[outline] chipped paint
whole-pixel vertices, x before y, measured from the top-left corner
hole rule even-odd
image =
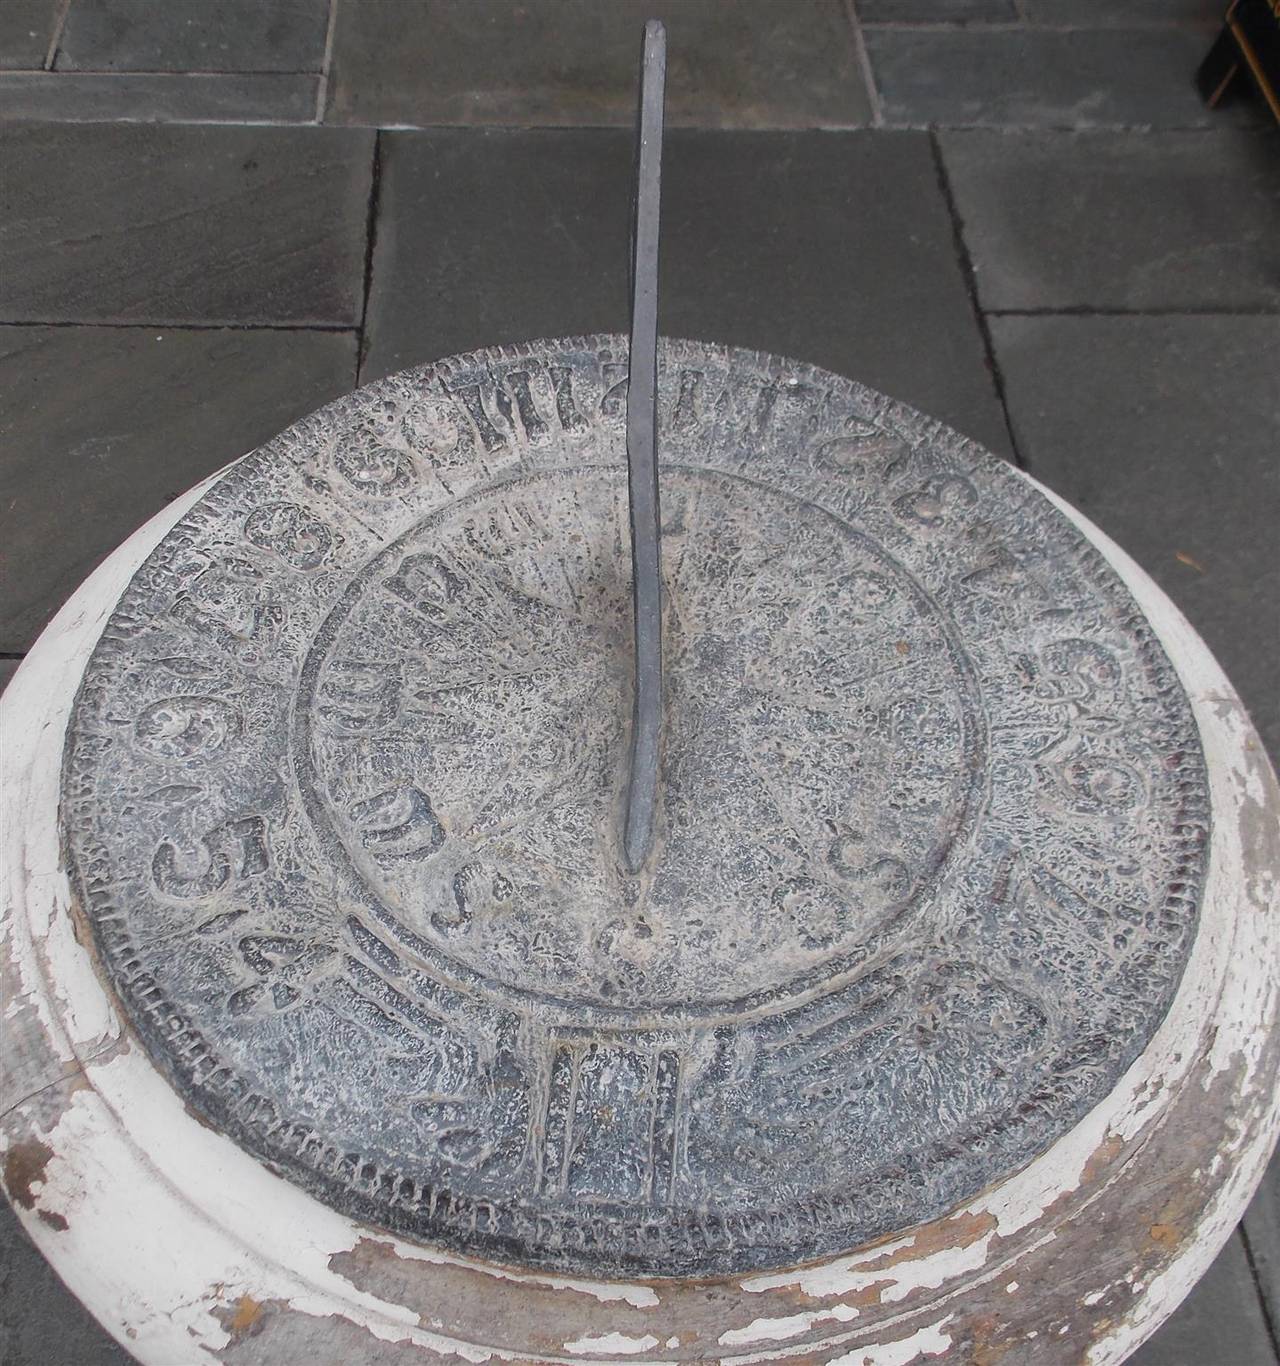
[[[583,1279],[554,1276],[535,1276],[486,1262],[485,1271],[496,1279],[535,1289],[546,1289],[588,1296],[603,1304],[624,1303],[638,1309],[657,1307],[661,1302],[657,1291],[650,1285],[638,1283],[593,1281]],[[361,1239],[354,1247],[335,1254],[330,1260],[330,1266],[344,1274],[352,1256],[360,1253],[362,1247],[395,1249],[394,1255],[401,1260],[426,1262],[443,1267],[463,1265],[470,1267],[474,1265],[436,1249],[410,1244],[394,1244],[385,1238],[377,1240]]]
[[[817,1323],[828,1321],[847,1322],[857,1317],[861,1311],[857,1306],[841,1303],[837,1303],[824,1310],[777,1318],[757,1318],[744,1328],[728,1330],[719,1337],[719,1344],[727,1346],[741,1346],[768,1339],[783,1340],[794,1337],[807,1331]]]
[[[876,1290],[881,1303],[895,1303],[921,1288],[935,1288],[951,1276],[982,1267],[998,1222],[992,1214],[965,1214],[938,1221],[911,1235],[861,1253],[812,1268],[750,1278],[742,1283],[744,1289],[753,1294],[791,1285],[814,1300]]]
[[[649,1350],[658,1345],[658,1339],[652,1335],[639,1338],[629,1337],[620,1333],[609,1333],[593,1337],[585,1337],[565,1343],[565,1349],[573,1354],[598,1353],[612,1353],[631,1354]]]
[[[828,1366],[909,1366],[913,1363],[943,1356],[951,1346],[952,1338],[942,1330],[950,1320],[950,1315],[936,1324],[919,1330],[909,1338],[868,1349],[860,1348],[832,1360]]]

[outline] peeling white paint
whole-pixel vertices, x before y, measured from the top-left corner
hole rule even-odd
[[[791,1286],[815,1298],[839,1297],[880,1286],[880,1303],[894,1303],[905,1299],[917,1290],[936,1288],[948,1280],[969,1271],[979,1271],[985,1264],[993,1233],[989,1233],[964,1245],[944,1248],[917,1258],[904,1257],[886,1266],[887,1259],[914,1245],[915,1238],[898,1240],[867,1252],[799,1270],[751,1278],[743,1283],[743,1288],[753,1294]]]
[[[832,1360],[828,1366],[910,1366],[914,1363],[945,1355],[952,1342],[951,1337],[942,1331],[952,1316],[948,1316],[936,1324],[921,1329],[909,1338],[870,1348],[860,1348]]]
[[[623,1301],[637,1308],[657,1307],[661,1302],[657,1293],[652,1287],[645,1285],[620,1283],[616,1284],[583,1280],[546,1277],[539,1282],[531,1282],[527,1278],[501,1268],[489,1268],[492,1274],[508,1279],[530,1283],[539,1283],[555,1289],[572,1291],[589,1295],[602,1302]]]
[[[747,1345],[768,1339],[784,1340],[806,1332],[816,1324],[825,1321],[850,1321],[858,1317],[860,1310],[854,1306],[837,1303],[826,1309],[777,1318],[757,1318],[744,1328],[728,1330],[718,1338],[719,1344],[726,1346],[736,1346]]]
[[[631,1337],[615,1332],[607,1334],[583,1338],[565,1343],[566,1350],[575,1354],[601,1352],[631,1354],[649,1350],[658,1345],[658,1339],[650,1334],[640,1338]]]

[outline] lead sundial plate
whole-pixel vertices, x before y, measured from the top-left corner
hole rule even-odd
[[[782,359],[693,343],[665,342],[660,356],[667,714],[656,852],[638,877],[625,873],[617,842],[630,706],[624,342],[600,336],[464,355],[376,383],[306,420],[224,473],[142,566],[123,595],[84,674],[66,749],[61,817],[76,886],[111,977],[149,1050],[189,1101],[251,1151],[344,1212],[478,1256],[593,1274],[705,1275],[812,1260],[934,1217],[1037,1155],[1110,1091],[1166,1013],[1191,945],[1204,875],[1208,803],[1197,731],[1174,671],[1121,582],[1069,520],[1011,468],[913,411],[831,374]]]

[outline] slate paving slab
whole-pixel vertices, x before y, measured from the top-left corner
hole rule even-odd
[[[98,321],[353,324],[361,310],[373,136],[364,130],[15,123],[0,129],[0,321]]]
[[[1168,316],[1089,317],[1007,316],[992,319],[992,332],[1018,447],[1031,471],[1092,518],[1152,574],[1203,636],[1243,698],[1274,760],[1280,758],[1280,565],[1280,459],[1280,385],[1276,385],[1276,358],[1280,353],[1280,317]]]
[[[1194,24],[1210,29],[1222,23],[1226,5],[1218,0],[1019,0],[1028,22],[1076,26],[1101,25],[1115,27],[1126,27],[1143,24]]]
[[[1280,1334],[1280,1151],[1273,1157],[1258,1191],[1245,1216],[1244,1227],[1247,1245],[1263,1302],[1273,1333]]]
[[[665,335],[693,336],[793,355],[854,377],[914,404],[995,448],[1007,449],[1007,436],[955,250],[953,231],[926,136],[917,134],[831,133],[820,136],[676,132],[668,136],[664,164],[660,326]],[[627,328],[627,242],[632,149],[630,134],[603,131],[466,133],[442,131],[382,135],[379,220],[369,309],[366,378],[471,347],[538,337]]]
[[[1198,132],[1011,133],[960,130],[939,135],[947,172],[963,223],[982,305],[989,310],[1070,309],[1280,308],[1280,132],[1227,129]]]
[[[1012,22],[1021,17],[1013,0],[857,0],[856,7],[858,18],[863,23],[928,23]]]
[[[7,1200],[0,1196],[0,1361],[6,1366],[129,1366],[133,1357],[113,1341],[62,1284],[51,1267],[28,1239]],[[0,672],[0,682],[7,681]]]
[[[842,0],[612,0],[420,0],[363,0],[338,6],[328,122],[410,126],[462,124],[631,126],[635,117],[637,67],[644,21],[661,18],[669,25],[667,125],[794,128],[869,124],[870,107],[858,64],[853,30]]]
[[[216,0],[163,0],[71,0],[60,41],[55,65],[57,70],[81,71],[319,72],[323,61],[330,0]]]
[[[0,5],[0,70],[13,69],[39,70],[43,66],[52,36],[58,10],[59,0],[4,0]]]
[[[1128,1366],[1274,1366],[1276,1359],[1268,1328],[1259,1306],[1240,1234],[1236,1231],[1200,1282],[1170,1319],[1128,1359]]]
[[[90,122],[107,121],[208,123],[309,123],[314,121],[319,77],[295,74],[108,74],[45,72],[0,73],[0,118]]]
[[[1123,31],[1096,27],[1069,31],[1043,27],[984,29],[970,26],[953,28],[868,28],[865,36],[886,122],[895,125],[1076,127],[1144,125],[1190,127],[1261,117],[1251,103],[1209,112],[1201,102],[1193,84],[1194,73],[1206,49],[1205,34],[1189,28],[1146,28]]]
[[[258,445],[298,418],[351,387],[356,352],[353,333],[203,329],[166,331],[146,328],[0,327],[0,525],[5,590],[0,605],[0,652],[24,651],[93,566],[152,514],[203,477]]]

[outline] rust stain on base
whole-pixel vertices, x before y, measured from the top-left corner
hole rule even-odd
[[[3,1178],[6,1191],[12,1200],[28,1211],[35,1207],[37,1195],[32,1186],[44,1184],[47,1164],[54,1156],[53,1150],[46,1144],[37,1139],[25,1139],[13,1144],[5,1154],[3,1168]]]
[[[237,1340],[249,1334],[261,1320],[264,1312],[261,1303],[249,1295],[242,1295],[236,1304],[235,1311],[226,1327],[229,1333]]]
[[[1014,1344],[1004,1338],[1004,1324],[993,1314],[974,1316],[968,1323],[970,1342],[970,1366],[998,1366],[1008,1355]]]
[[[1119,1135],[1109,1134],[1089,1157],[1082,1171],[1081,1187],[1091,1185],[1124,1153],[1126,1146],[1125,1141]]]

